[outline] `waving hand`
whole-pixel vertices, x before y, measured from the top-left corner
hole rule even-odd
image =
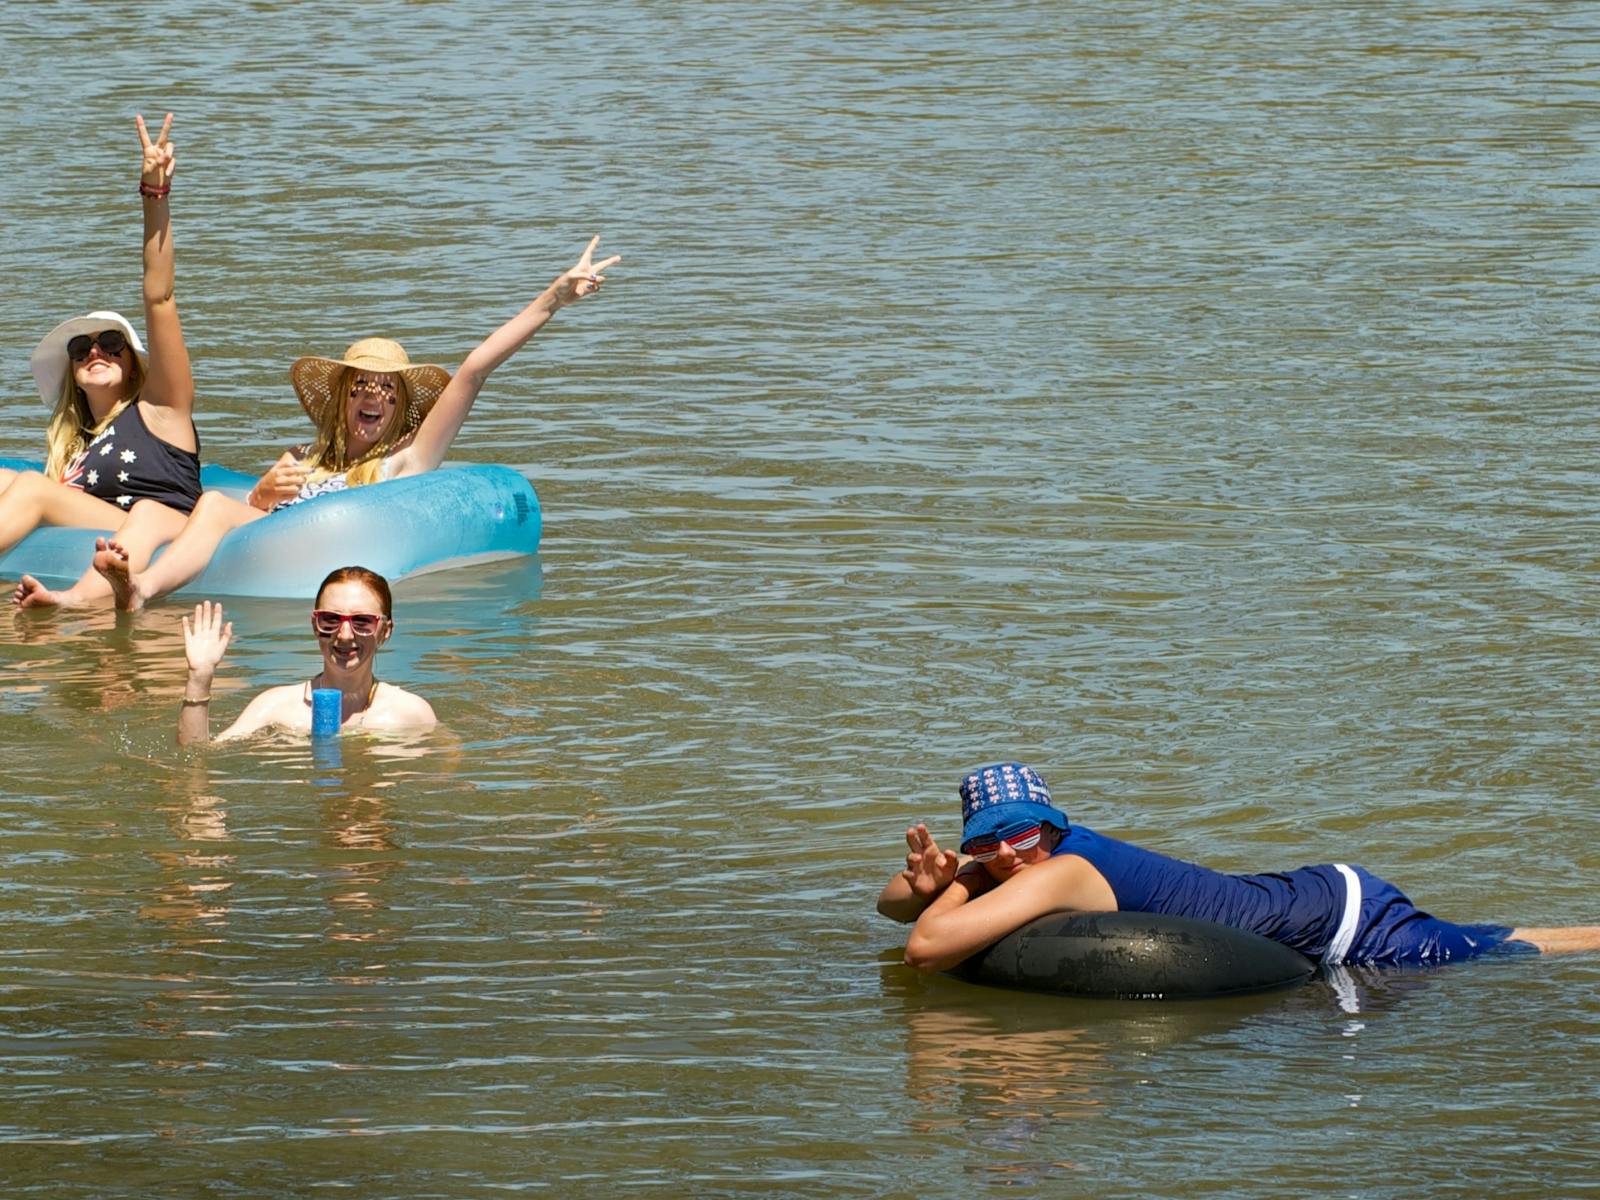
[[[900,874],[910,887],[913,894],[924,899],[930,899],[942,892],[954,879],[960,864],[959,854],[940,849],[925,825],[919,824],[908,829],[906,836],[909,852],[906,857],[907,869]]]

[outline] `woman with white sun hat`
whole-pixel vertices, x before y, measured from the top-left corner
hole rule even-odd
[[[114,311],[98,311],[60,323],[40,341],[29,362],[44,403],[52,409],[43,472],[0,469],[0,553],[42,525],[118,529],[138,500],[151,501],[152,519],[175,534],[200,497],[198,438],[191,416],[195,392],[174,294],[175,270],[168,197],[175,164],[170,112],[153,142],[141,116],[135,119],[143,153],[139,186],[144,216],[143,293],[148,350],[129,321]]]

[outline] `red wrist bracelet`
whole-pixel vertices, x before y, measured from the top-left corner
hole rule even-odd
[[[141,180],[138,189],[141,196],[158,198],[167,196],[171,189],[170,183],[157,187],[153,187]]]

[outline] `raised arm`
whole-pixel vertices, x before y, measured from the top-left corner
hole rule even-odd
[[[149,361],[142,399],[170,411],[186,423],[193,408],[194,390],[189,357],[183,337],[175,297],[175,260],[171,232],[168,194],[175,169],[175,149],[169,138],[173,117],[167,113],[158,138],[152,142],[141,114],[136,120],[143,155],[139,189],[144,213],[143,294]]]
[[[223,606],[206,600],[195,606],[192,627],[188,615],[181,620],[188,671],[178,723],[177,740],[180,745],[210,740],[209,707],[215,670],[225,653],[232,636],[231,622],[223,623]]]
[[[192,626],[188,616],[182,619],[186,658],[189,668],[179,720],[177,740],[180,745],[213,740],[209,729],[209,707],[215,670],[225,653],[233,633],[231,622],[224,623],[222,605],[205,600],[195,607]],[[237,720],[214,740],[226,740],[247,735],[278,722],[284,707],[293,703],[299,689],[292,687],[268,688],[251,700]]]
[[[576,264],[561,275],[522,311],[488,337],[466,358],[422,423],[408,446],[395,454],[391,478],[423,473],[438,468],[489,375],[530,339],[559,308],[597,292],[605,279],[604,271],[622,260],[617,255],[594,264],[591,257],[600,240],[598,236],[592,239]]]

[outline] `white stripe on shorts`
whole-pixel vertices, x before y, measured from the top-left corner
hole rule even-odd
[[[1326,964],[1341,964],[1352,947],[1359,921],[1362,895],[1360,881],[1354,871],[1347,864],[1335,863],[1335,867],[1346,880],[1346,892],[1342,915],[1338,928],[1329,943],[1322,960]]]

